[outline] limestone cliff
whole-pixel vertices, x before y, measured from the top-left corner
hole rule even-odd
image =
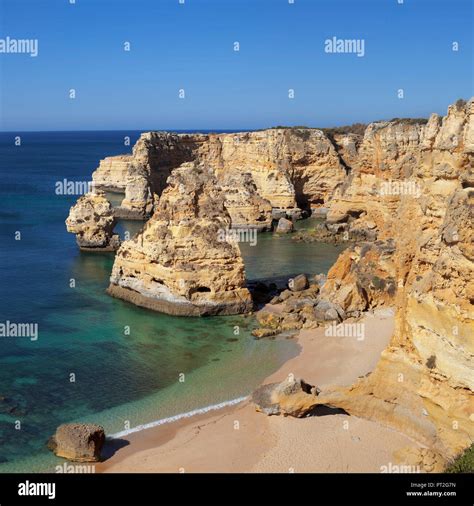
[[[333,403],[354,414],[379,420],[395,427],[423,442],[445,459],[453,456],[473,441],[474,431],[473,365],[474,361],[474,189],[472,180],[474,115],[474,99],[465,105],[451,106],[443,119],[433,115],[425,127],[392,125],[379,128],[369,127],[360,150],[361,158],[351,186],[334,201],[334,212],[340,213],[344,209],[363,209],[377,223],[380,238],[393,241],[395,251],[382,262],[379,256],[370,264],[357,246],[345,252],[330,271],[328,284],[322,290],[325,296],[346,305],[359,303],[371,308],[382,303],[396,306],[396,331],[374,372],[349,389],[338,389],[330,395]],[[386,179],[385,170],[395,182],[411,177],[417,190],[393,195],[385,202],[375,190]],[[372,289],[373,298],[357,297],[367,275],[393,281],[392,296],[384,290],[379,297]],[[348,286],[355,289],[347,295]]]
[[[92,178],[95,188],[115,192],[119,192],[121,193],[125,191],[126,183],[132,160],[132,155],[119,155],[108,157],[100,161],[99,166],[92,174]]]
[[[332,143],[321,130],[284,128],[252,132],[229,134],[178,134],[159,132],[144,133],[133,147],[133,155],[105,158],[93,175],[94,183],[100,187],[124,192],[125,196],[117,215],[142,218],[147,216],[154,205],[154,195],[160,195],[172,170],[189,161],[195,161],[211,168],[219,184],[231,191],[225,192],[227,199],[226,205],[231,215],[233,226],[247,226],[262,229],[269,228],[272,221],[271,208],[289,210],[290,215],[299,208],[321,207],[330,199],[336,187],[343,182],[346,172],[340,157]]]
[[[110,294],[147,308],[175,315],[204,315],[245,313],[252,309],[252,302],[249,291],[245,286],[244,266],[238,245],[227,234],[231,221],[230,216],[224,205],[224,195],[211,171],[205,167],[186,162],[171,174],[152,217],[146,224],[143,231],[130,240],[123,243],[116,256],[108,290]]]

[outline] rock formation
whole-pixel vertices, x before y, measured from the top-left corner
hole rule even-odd
[[[146,169],[140,165],[130,164],[131,169],[128,174],[126,180],[125,195],[119,207],[114,209],[114,213],[117,218],[128,219],[139,219],[144,220],[150,217],[154,207],[154,202],[155,198],[152,192],[149,180],[149,175]]]
[[[119,236],[113,233],[113,229],[115,225],[116,221],[113,210],[103,191],[98,190],[80,197],[76,204],[71,209],[66,224],[68,232],[76,234],[76,240],[81,250],[92,251],[114,251],[119,247],[120,243]]]
[[[48,448],[56,454],[54,455],[76,462],[98,462],[101,458],[101,451],[105,441],[105,434],[104,429],[100,426],[92,424],[73,424],[60,425],[53,436],[48,440]]]
[[[327,135],[316,129],[285,128],[234,134],[184,135],[160,133],[143,134],[129,157],[114,157],[102,161],[93,181],[126,194],[121,208],[142,217],[154,212],[142,233],[123,244],[116,256],[109,293],[143,306],[175,314],[227,314],[249,311],[251,303],[238,246],[225,240],[225,230],[233,226],[267,229],[272,222],[297,216],[302,208],[317,211],[327,219],[310,234],[295,233],[297,240],[328,239],[353,242],[328,273],[327,281],[298,291],[284,290],[273,301],[286,307],[283,314],[266,310],[258,314],[260,336],[350,317],[379,306],[396,307],[396,331],[374,372],[349,388],[334,388],[318,396],[318,402],[330,403],[358,415],[379,420],[414,437],[446,459],[461,451],[474,438],[474,418],[472,366],[474,355],[474,218],[474,99],[465,104],[461,101],[450,107],[444,119],[434,113],[427,122],[406,120],[376,122],[367,127],[363,136],[352,134]],[[85,245],[100,243],[101,233],[80,217],[70,223]],[[110,210],[97,214],[99,224],[108,223]],[[95,216],[90,208],[85,215]]]
[[[221,175],[219,183],[222,189],[225,200],[225,206],[229,213],[231,220],[232,227],[237,229],[254,228],[261,231],[271,230],[272,226],[272,207],[269,201],[260,196],[250,173],[232,173]]]
[[[132,219],[146,219],[152,214],[154,203],[154,195],[162,192],[166,185],[166,181],[172,170],[183,163],[194,159],[197,146],[207,138],[203,135],[182,135],[160,132],[149,132],[141,135],[134,147],[132,155],[123,155],[106,158],[100,162],[99,166],[92,176],[95,187],[114,192],[124,193],[124,199],[116,212],[117,216]]]
[[[349,210],[366,213],[367,218],[376,222],[382,242],[371,246],[354,246],[342,254],[329,273],[321,294],[330,300],[339,302],[344,309],[373,307],[383,304],[393,304],[396,308],[396,331],[374,372],[348,389],[338,389],[329,396],[332,403],[354,414],[375,419],[395,427],[429,446],[445,459],[450,458],[470,444],[474,436],[474,407],[472,366],[474,358],[474,189],[472,175],[474,156],[474,99],[467,103],[450,106],[446,117],[432,116],[425,127],[394,125],[369,128],[360,151],[361,160],[350,187],[334,203],[329,215],[342,215]],[[414,183],[407,192],[394,191],[386,197],[376,190],[387,180],[386,170],[395,183],[411,178]]]
[[[133,148],[133,154],[107,158],[102,161],[93,175],[94,184],[99,188],[125,193],[125,197],[120,207],[116,210],[118,217],[145,219],[151,214],[155,201],[154,195],[160,195],[172,170],[187,162],[195,161],[211,168],[218,183],[225,189],[226,205],[231,216],[233,227],[253,227],[261,230],[270,228],[272,221],[272,209],[284,209],[290,217],[300,215],[299,208],[318,208],[328,201],[336,187],[342,183],[346,174],[342,161],[333,144],[322,131],[314,129],[301,129],[284,128],[233,134],[178,134],[159,132],[149,132],[142,135]]]
[[[95,188],[109,191],[122,193],[125,191],[126,183],[132,161],[132,155],[119,155],[108,157],[100,161],[99,167],[93,172],[92,177],[93,183]]]
[[[299,418],[307,415],[319,404],[317,396],[319,392],[319,389],[306,383],[302,380],[290,376],[282,382],[264,385],[257,389],[252,395],[252,400],[254,403],[257,411],[260,411],[268,415],[276,415],[291,416]]]
[[[116,255],[108,291],[113,296],[124,299],[147,308],[175,315],[204,315],[245,313],[252,309],[252,301],[245,283],[244,267],[238,244],[229,239],[228,234],[231,218],[224,204],[225,198],[211,170],[188,162],[173,171],[161,196],[154,214],[146,224],[142,232],[130,240],[123,243]]]
[[[290,233],[294,230],[294,226],[292,221],[282,217],[282,218],[279,219],[275,232],[279,234],[283,234]]]

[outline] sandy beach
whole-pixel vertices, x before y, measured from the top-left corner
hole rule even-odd
[[[97,472],[292,472],[380,472],[382,466],[397,462],[393,454],[403,448],[417,446],[414,442],[402,434],[381,425],[322,406],[317,415],[300,419],[290,417],[270,416],[257,412],[251,401],[247,400],[237,405],[131,434],[118,441],[108,443],[107,453],[112,456],[95,467]],[[394,319],[392,311],[385,309],[366,314],[360,322],[364,324],[364,337],[326,337],[324,328],[301,330],[297,337],[301,352],[264,381],[264,383],[280,382],[290,374],[323,388],[327,385],[348,385],[373,370],[382,351],[386,347],[393,332]]]

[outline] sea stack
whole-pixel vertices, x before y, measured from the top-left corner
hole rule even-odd
[[[211,170],[204,166],[185,162],[170,175],[167,188],[163,191],[154,213],[141,232],[132,239],[123,243],[117,253],[112,271],[108,293],[112,296],[126,300],[140,306],[169,314],[186,316],[239,314],[249,312],[253,306],[250,293],[245,286],[244,265],[238,244],[227,239],[233,235],[227,233],[231,224],[231,218],[225,206],[225,197]]]
[[[112,232],[116,223],[112,206],[106,198],[104,192],[100,190],[95,190],[82,196],[72,208],[66,221],[67,231],[76,234],[76,241],[81,250],[88,251],[115,251],[120,245],[120,237]]]

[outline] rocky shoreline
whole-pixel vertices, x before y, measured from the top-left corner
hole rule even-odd
[[[474,356],[474,99],[454,103],[443,118],[434,113],[426,123],[400,120],[369,124],[363,136],[354,134],[329,136],[320,130],[287,128],[235,134],[172,134],[156,132],[142,134],[131,154],[105,159],[92,177],[97,186],[123,190],[125,196],[118,211],[149,218],[140,234],[122,244],[116,253],[109,294],[155,310],[182,315],[236,314],[252,311],[255,301],[246,284],[244,265],[238,244],[218,237],[235,226],[289,233],[293,218],[312,212],[322,217],[313,231],[294,233],[295,241],[347,242],[348,246],[328,273],[327,280],[299,279],[302,288],[275,294],[271,304],[257,314],[262,330],[257,337],[354,318],[376,309],[395,307],[395,333],[373,372],[348,387],[336,386],[325,394],[326,401],[354,415],[366,417],[396,428],[430,448],[441,459],[449,459],[469,445],[474,435],[474,408],[472,364]],[[80,247],[95,250],[114,245],[113,223],[116,217],[100,192],[83,196],[68,217],[68,230],[75,233]]]

